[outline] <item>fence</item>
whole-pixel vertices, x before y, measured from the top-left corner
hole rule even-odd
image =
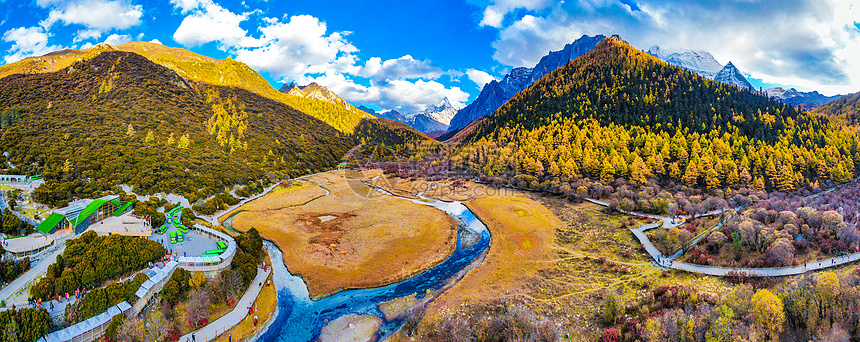
[[[105,312],[97,316],[93,317],[64,329],[47,335],[37,341],[54,342],[86,342],[95,341],[103,336],[112,318],[117,315],[122,314],[128,315],[133,307],[124,301],[110,308]]]
[[[217,256],[205,257],[177,257],[176,260],[181,268],[191,271],[216,271],[228,268],[237,250],[237,245],[234,239],[225,233],[219,232],[201,225],[196,224],[188,228],[199,232],[202,235],[206,236],[214,240],[219,240],[225,242],[227,246],[223,253]]]

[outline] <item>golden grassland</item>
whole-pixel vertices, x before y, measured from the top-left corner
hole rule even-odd
[[[652,288],[664,285],[686,285],[705,293],[719,295],[732,287],[722,279],[672,271],[663,272],[652,265],[650,259],[622,221],[628,221],[630,217],[614,214],[610,215],[588,204],[575,204],[563,199],[520,193],[518,197],[503,197],[481,198],[465,203],[488,227],[493,237],[486,259],[467,274],[465,278],[430,304],[418,331],[419,335],[429,332],[445,316],[469,312],[469,307],[503,301],[523,304],[560,325],[564,333],[569,333],[573,340],[596,340],[603,329],[598,319],[601,308],[601,296],[608,291],[616,292],[625,303],[631,303],[647,295]]]
[[[265,209],[257,211],[243,211],[233,217],[232,228],[242,231],[257,227],[263,237],[276,243],[284,254],[284,262],[290,271],[301,275],[308,285],[310,294],[314,299],[343,289],[375,287],[396,282],[433,267],[451,255],[456,247],[456,221],[444,212],[431,207],[384,195],[354,179],[345,178],[343,172],[332,172],[307,178],[308,181],[331,191],[330,195],[317,198],[305,204],[279,209]],[[294,203],[296,198],[313,199],[317,192],[301,190],[282,195],[278,193],[263,197],[261,203]],[[255,200],[240,209],[253,208]],[[334,219],[324,221],[319,218],[333,215]],[[265,199],[269,196],[279,197],[279,199]]]
[[[320,186],[307,180],[293,181],[290,187],[279,186],[270,191],[267,195],[249,202],[242,206],[231,211],[220,218],[222,222],[227,219],[233,214],[240,211],[263,211],[279,209],[300,205],[325,195],[325,190]]]
[[[453,309],[471,303],[488,302],[500,299],[516,299],[530,292],[527,287],[531,279],[538,277],[541,270],[549,266],[548,262],[554,259],[554,231],[564,224],[544,207],[530,199],[522,197],[479,198],[465,203],[471,211],[489,227],[492,237],[488,253],[485,260],[469,272],[467,276],[428,306],[426,317],[430,318],[444,311]]]
[[[366,170],[355,174],[362,175],[361,179],[376,186],[399,196],[410,198],[419,198],[419,196],[445,201],[467,201],[483,197],[514,196],[521,194],[521,191],[507,188],[495,188],[469,180],[446,180],[432,181],[420,178],[414,179],[402,178],[385,174],[380,170]]]

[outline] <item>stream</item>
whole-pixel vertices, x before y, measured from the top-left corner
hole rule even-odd
[[[307,287],[301,277],[290,273],[283,262],[282,252],[274,243],[265,240],[264,245],[273,261],[273,280],[278,293],[278,302],[277,315],[258,341],[317,341],[323,327],[333,320],[348,314],[371,315],[382,318],[382,323],[376,337],[377,341],[385,340],[400,329],[406,321],[402,319],[386,321],[378,305],[394,299],[415,294],[418,299],[424,298],[428,289],[438,295],[454,283],[448,279],[455,279],[469,269],[481,262],[490,242],[490,234],[485,225],[462,203],[437,201],[424,198],[420,200],[410,199],[394,195],[381,189],[376,190],[382,193],[423,205],[432,206],[445,212],[455,218],[458,222],[456,251],[444,261],[431,269],[403,281],[382,287],[342,291],[327,297],[316,300],[310,299]],[[237,211],[224,224],[229,227],[230,222]]]

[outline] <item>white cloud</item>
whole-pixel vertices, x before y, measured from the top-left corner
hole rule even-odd
[[[420,61],[416,60],[410,55],[406,55],[396,59],[390,59],[383,62],[380,57],[373,57],[367,60],[364,67],[356,71],[354,74],[365,77],[371,77],[382,80],[389,79],[404,79],[427,78],[434,79],[439,77],[444,74],[443,70],[435,66],[428,60]]]
[[[63,49],[63,47],[54,45],[49,45],[48,41],[49,37],[49,33],[42,27],[28,27],[30,28],[18,27],[20,28],[11,29],[5,32],[2,38],[4,42],[13,43],[4,59],[6,63],[12,63],[28,57],[39,56],[58,50]]]
[[[184,18],[178,29],[174,33],[173,38],[176,42],[188,46],[197,46],[212,42],[219,42],[222,46],[231,47],[256,45],[255,40],[246,36],[247,32],[238,25],[248,19],[248,13],[236,14],[209,0],[198,2],[190,1],[182,1],[174,4],[184,12],[191,11],[192,13]],[[190,6],[191,2],[196,4]]]
[[[416,112],[447,97],[460,105],[468,99],[468,94],[456,87],[448,88],[434,80],[445,74],[455,76],[462,74],[454,71],[445,72],[428,60],[419,60],[410,55],[388,60],[372,57],[361,63],[356,55],[358,49],[346,38],[352,33],[347,31],[329,32],[326,23],[311,15],[298,15],[280,18],[259,18],[259,36],[255,37],[239,26],[250,19],[249,13],[236,14],[210,0],[171,0],[174,8],[187,15],[174,35],[174,39],[181,44],[192,46],[218,41],[220,49],[234,55],[236,60],[243,62],[256,70],[267,73],[280,82],[295,82],[302,84],[314,82],[328,87],[348,101],[372,104],[382,108],[392,108],[398,106]]]
[[[393,80],[385,84],[381,85],[386,97],[381,103],[386,104],[388,108],[393,108],[398,104],[409,111],[406,113],[414,113],[425,108],[430,105],[438,104],[442,98],[447,97],[454,107],[462,108],[469,97],[468,93],[463,92],[459,87],[448,88],[436,81],[425,81],[420,79],[414,82],[404,80]]]
[[[485,8],[481,22],[478,24],[481,26],[489,26],[501,29],[505,15],[517,9],[522,8],[528,10],[537,10],[545,8],[550,5],[553,1],[545,0],[494,0],[492,4]]]
[[[787,0],[781,3],[740,1],[715,2],[708,0],[695,0],[669,3],[657,0],[640,0],[636,2],[641,11],[634,11],[628,6],[614,0],[592,0],[594,1],[559,2],[541,15],[526,15],[502,28],[493,46],[496,50],[494,58],[505,65],[516,66],[532,66],[550,50],[556,50],[584,34],[620,34],[622,38],[641,49],[656,45],[668,48],[685,48],[709,51],[722,63],[731,61],[744,72],[767,82],[796,86],[800,89],[815,89],[829,94],[855,92],[860,88],[860,60],[856,57],[860,49],[860,34],[854,25],[860,16],[860,4],[839,0]]]
[[[74,43],[90,39],[99,38],[101,37],[102,33],[100,30],[96,30],[90,29],[88,30],[80,30],[77,34],[73,40]]]
[[[180,9],[182,13],[187,13],[202,7],[204,3],[211,3],[211,1],[201,0],[170,0],[170,2],[176,9]]]
[[[484,85],[496,79],[489,74],[483,71],[474,69],[467,69],[466,74],[470,80],[474,82],[479,88],[483,88]]]
[[[153,39],[149,42],[158,44],[163,45],[163,43],[159,40],[157,39]]]
[[[143,13],[141,5],[134,5],[125,0],[101,0],[45,1],[41,0],[36,3],[43,7],[49,7],[53,8],[46,19],[39,23],[44,27],[49,28],[59,21],[67,25],[79,24],[91,29],[106,31],[113,29],[126,29],[140,24]]]
[[[405,114],[414,114],[432,105],[438,104],[443,98],[448,97],[453,106],[462,108],[470,95],[457,87],[449,88],[437,81],[420,79],[415,81],[405,80],[371,81],[371,86],[364,86],[357,83],[341,74],[325,75],[311,80],[326,86],[348,101],[355,103],[371,103],[377,107],[390,109],[395,108]]]
[[[132,40],[131,36],[127,35],[124,35],[112,34],[106,38],[104,42],[104,43],[112,45],[121,45],[131,41]]]
[[[267,18],[267,26],[259,28],[262,34],[259,40],[262,44],[258,47],[240,48],[236,53],[236,59],[246,63],[252,67],[266,71],[276,78],[284,78],[294,80],[301,80],[307,74],[315,74],[341,72],[352,69],[356,59],[354,55],[358,50],[344,38],[349,32],[335,32],[327,34],[327,28],[325,23],[310,15],[300,15],[291,17],[285,23],[277,19]]]

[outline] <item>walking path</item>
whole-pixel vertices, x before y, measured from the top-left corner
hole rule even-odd
[[[700,265],[674,261],[684,253],[683,249],[668,257],[664,256],[653,244],[644,232],[661,227],[671,228],[682,224],[684,220],[677,220],[667,217],[628,211],[616,208],[616,210],[624,214],[650,218],[659,221],[654,223],[640,225],[639,227],[630,229],[659,267],[676,269],[690,272],[716,276],[725,276],[732,275],[766,277],[797,275],[812,271],[834,267],[860,260],[860,252],[807,263],[798,266],[769,268],[734,268]],[[725,219],[699,235],[691,241],[690,247],[695,245],[706,236],[723,226]],[[694,218],[720,215],[726,212],[734,213],[738,208],[733,209],[729,208],[716,210],[693,216]],[[586,201],[609,208],[609,203],[585,197]],[[808,197],[813,198],[834,191],[836,187]]]
[[[247,198],[242,200],[235,205],[231,206],[224,210],[214,214],[206,216],[202,216],[203,219],[214,225],[220,225],[220,218],[225,215],[229,213],[242,206],[248,202],[252,201],[264,196],[274,189],[280,185],[280,181],[264,189],[264,191],[256,195]],[[290,181],[293,181],[302,179],[325,173],[331,172],[333,170],[329,170],[306,175],[290,179]]]
[[[54,262],[57,256],[63,252],[65,248],[64,242],[60,247],[41,258],[41,260],[33,267],[22,275],[0,290],[0,298],[6,302],[6,306],[11,306],[15,298],[13,297],[18,291],[41,275],[47,271],[48,266]],[[22,303],[27,303],[26,298],[24,298]],[[16,303],[18,306],[20,303]]]
[[[192,335],[194,335],[194,341],[202,341],[207,342],[213,340],[242,321],[248,314],[248,308],[251,307],[258,296],[262,288],[261,284],[265,284],[266,279],[271,272],[271,267],[266,272],[259,268],[257,274],[246,292],[235,306],[233,310],[220,318],[210,323],[198,330],[183,336],[179,339],[179,342],[188,342],[192,341]]]

